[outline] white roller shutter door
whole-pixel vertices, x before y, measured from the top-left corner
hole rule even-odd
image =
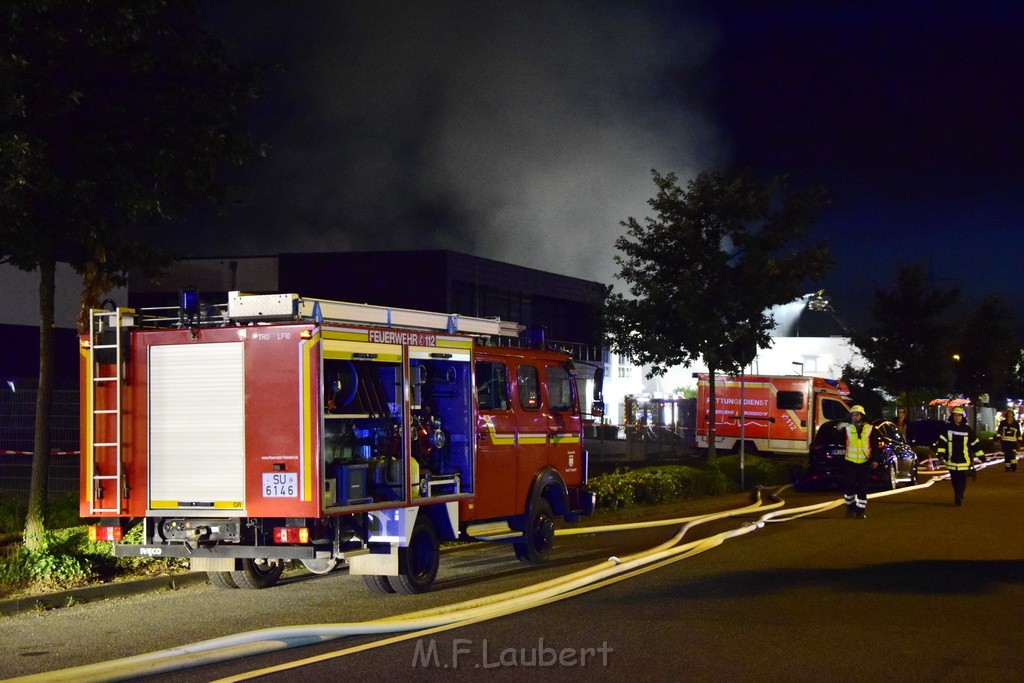
[[[221,507],[244,508],[244,399],[245,395],[243,346],[240,342],[154,346],[150,348],[149,383],[150,507],[198,508]]]

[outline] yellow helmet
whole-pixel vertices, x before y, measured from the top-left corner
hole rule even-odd
[[[860,413],[862,415],[866,415],[864,408],[860,404],[850,407],[850,414],[856,413]]]
[[[950,412],[951,415],[964,415],[965,413],[963,408],[959,406],[952,408]]]

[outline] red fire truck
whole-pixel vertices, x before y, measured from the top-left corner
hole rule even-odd
[[[753,375],[743,376],[715,375],[715,436],[716,450],[737,450],[741,437],[751,450],[792,454],[806,454],[817,427],[828,420],[849,419],[848,387],[843,382],[814,377]],[[696,439],[698,448],[707,448],[709,433],[709,375],[698,375],[698,391],[696,417]]]
[[[205,306],[194,292],[185,292],[174,309],[92,311],[90,333],[82,339],[82,464],[80,513],[98,519],[90,531],[96,539],[114,541],[115,556],[189,557],[191,570],[208,572],[212,584],[225,588],[263,588],[275,584],[288,561],[299,561],[312,572],[327,573],[342,560],[375,591],[415,593],[428,590],[436,577],[440,541],[472,538],[471,524],[507,520],[516,556],[525,563],[543,562],[551,549],[555,513],[572,522],[593,511],[594,497],[587,490],[587,455],[583,449],[579,399],[572,359],[562,352],[509,345],[524,329],[506,321],[302,298],[296,294],[249,295],[231,291],[226,305]],[[124,533],[141,520],[142,544],[122,544]]]

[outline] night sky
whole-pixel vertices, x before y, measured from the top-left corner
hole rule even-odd
[[[253,131],[271,150],[237,177],[239,195],[229,216],[194,219],[202,239],[185,247],[168,230],[162,244],[181,255],[262,255],[288,251],[443,248],[613,284],[615,244],[623,218],[648,216],[652,168],[686,178],[701,170],[748,166],[762,177],[788,173],[795,185],[824,184],[834,203],[814,234],[829,241],[841,263],[823,283],[842,318],[861,324],[873,289],[891,287],[898,263],[924,262],[937,285],[963,287],[968,302],[990,292],[1012,300],[1023,254],[1017,243],[1024,193],[1024,95],[1024,8],[1014,2],[570,2],[280,3],[231,0],[205,4],[211,31],[236,45],[242,58],[282,64],[253,113]]]

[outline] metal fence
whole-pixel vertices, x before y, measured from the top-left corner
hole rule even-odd
[[[0,495],[27,498],[30,486],[34,441],[35,404],[37,395],[36,390],[19,387],[15,390],[0,386]],[[52,454],[48,476],[50,497],[56,497],[77,492],[79,479],[79,394],[77,390],[60,389],[54,391],[50,429]]]

